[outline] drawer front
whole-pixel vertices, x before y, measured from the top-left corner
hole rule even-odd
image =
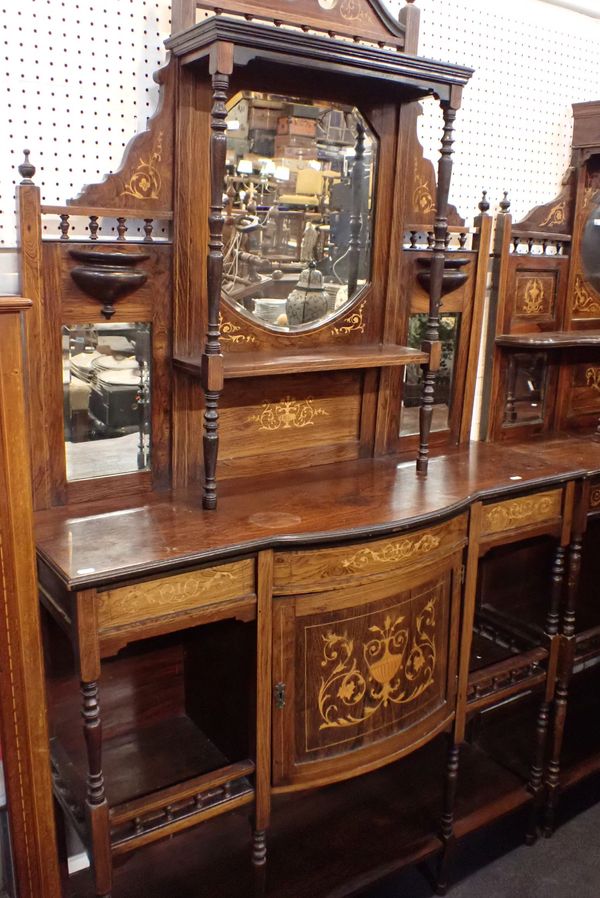
[[[108,590],[98,594],[98,622],[100,631],[197,609],[253,593],[255,589],[255,565],[251,558],[230,563]]]
[[[561,518],[563,489],[556,489],[550,491],[503,501],[484,506],[482,522],[482,536],[491,536],[505,532],[519,530],[538,524],[556,521]]]
[[[397,569],[406,569],[434,561],[451,553],[465,542],[467,526],[466,515],[460,516],[440,525],[398,536],[340,547],[303,551],[294,551],[274,553],[274,580],[273,591],[277,595],[322,591],[336,586],[359,581],[374,575],[383,575]]]

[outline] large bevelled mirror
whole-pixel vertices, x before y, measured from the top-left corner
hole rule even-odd
[[[600,194],[596,192],[583,230],[580,254],[585,280],[600,294]]]
[[[224,265],[222,291],[224,299],[236,309],[266,327],[287,332],[316,327],[352,303],[370,278],[374,189],[377,142],[360,112],[351,106],[294,99],[273,94],[246,92],[238,94],[230,101],[227,119],[227,155],[225,189]]]

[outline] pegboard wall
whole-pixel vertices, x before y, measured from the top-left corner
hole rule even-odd
[[[0,144],[0,250],[15,247],[14,188],[23,147],[30,148],[44,202],[56,205],[77,194],[84,184],[96,181],[119,165],[125,144],[145,123],[155,106],[157,90],[151,76],[164,60],[163,41],[170,31],[170,4],[164,0],[43,0],[0,0],[2,87],[0,94],[0,121],[4,137]],[[493,209],[505,188],[509,191],[517,220],[535,204],[549,200],[557,191],[569,158],[572,102],[600,98],[599,20],[534,0],[417,0],[421,10],[421,54],[473,66],[477,70],[464,95],[464,104],[457,119],[456,163],[451,200],[469,220],[475,212],[482,188],[487,189]],[[427,155],[436,160],[442,121],[435,103],[427,103],[418,127]],[[396,14],[401,3],[396,0],[390,7]]]

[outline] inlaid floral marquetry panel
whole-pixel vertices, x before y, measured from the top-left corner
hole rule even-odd
[[[297,751],[312,758],[322,752],[330,754],[332,748],[340,749],[362,735],[370,741],[404,729],[440,705],[443,699],[447,644],[447,606],[444,581],[419,586],[382,603],[301,618],[297,649],[301,660],[296,669],[296,689],[302,714],[297,720]]]
[[[529,272],[517,275],[516,282],[515,307],[515,316],[524,318],[554,315],[557,278],[557,273]]]
[[[591,489],[590,494],[590,501],[589,499],[590,508],[595,509],[600,508],[600,484],[594,484]]]

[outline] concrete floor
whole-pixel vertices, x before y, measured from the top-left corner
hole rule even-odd
[[[600,898],[600,779],[596,778],[563,797],[560,812],[561,823],[551,839],[540,838],[534,846],[526,847],[522,841],[525,827],[523,814],[518,814],[491,826],[459,843],[451,867],[449,898]],[[435,894],[419,870],[409,869],[386,884],[368,892],[368,898],[427,898]]]

